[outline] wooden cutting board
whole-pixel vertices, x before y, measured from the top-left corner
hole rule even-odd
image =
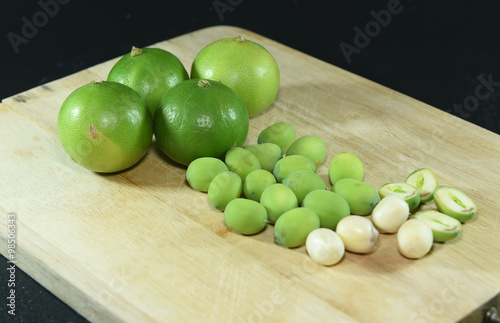
[[[358,155],[365,165],[365,181],[377,188],[386,182],[403,181],[410,172],[420,167],[430,167],[437,175],[441,184],[459,188],[476,201],[480,211],[474,219],[466,223],[457,239],[444,243],[435,243],[430,254],[420,260],[409,260],[398,254],[395,235],[382,235],[378,249],[370,255],[347,253],[340,263],[331,267],[318,266],[310,260],[304,247],[289,250],[274,244],[272,225],[258,235],[247,237],[232,232],[225,226],[222,213],[210,207],[206,194],[190,189],[185,180],[185,170],[167,160],[154,144],[139,165],[119,174],[99,175],[83,169],[67,156],[58,140],[56,123],[58,111],[63,101],[72,91],[94,79],[104,79],[117,58],[3,100],[0,106],[0,181],[0,212],[5,215],[0,223],[1,253],[7,255],[6,232],[6,213],[15,212],[17,216],[17,265],[90,321],[165,322],[197,321],[212,322],[283,322],[314,321],[377,322],[454,322],[466,316],[500,291],[500,136],[397,92],[311,57],[247,30],[225,26],[201,30],[153,45],[169,51],[179,57],[188,70],[197,52],[213,40],[241,35],[266,47],[278,61],[282,82],[277,99],[265,113],[252,119],[246,144],[255,144],[260,131],[275,122],[284,121],[294,124],[298,137],[311,134],[321,137],[327,145],[327,161],[317,171],[328,182],[328,166],[335,153],[350,151]],[[432,201],[424,208],[436,208]]]

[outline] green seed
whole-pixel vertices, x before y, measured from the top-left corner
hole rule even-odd
[[[239,175],[242,181],[243,181],[248,174],[254,170],[261,169],[259,161],[255,155],[250,152],[250,151],[240,147],[232,147],[226,154],[225,158],[225,162],[229,170]]]
[[[432,200],[434,192],[439,185],[437,177],[431,169],[427,168],[422,168],[417,170],[416,170],[410,174],[407,178],[405,182],[416,187],[419,192],[421,200],[421,204]]]
[[[284,178],[292,172],[298,170],[308,170],[316,173],[316,165],[308,158],[301,155],[290,155],[292,156],[287,156],[279,160],[276,164],[273,170],[273,173],[276,178],[278,182],[282,182]]]
[[[348,203],[350,208],[351,214],[360,215],[369,215],[379,200],[379,196],[377,190],[372,186],[367,183],[357,180],[349,178],[344,178],[339,180],[333,185],[332,190],[333,191],[341,195]]]
[[[287,211],[298,207],[298,203],[297,198],[293,191],[287,186],[280,183],[276,183],[278,184],[273,184],[267,187],[261,194],[260,203],[267,209],[268,219],[270,223],[275,223],[280,216]]]
[[[276,180],[273,174],[267,171],[268,170],[259,169],[253,171],[246,176],[243,182],[243,193],[245,197],[253,200],[259,202],[264,189],[271,185],[276,183]]]
[[[308,135],[298,139],[291,144],[286,153],[287,156],[296,155],[301,155],[308,158],[317,166],[323,164],[326,157],[326,146],[323,140],[316,136],[312,135]]]
[[[231,228],[237,232],[244,235],[250,235],[255,234],[263,230],[267,224],[267,213],[265,207],[256,201],[240,198],[236,198],[228,203],[224,211],[224,215],[225,223]]]
[[[216,158],[210,157],[203,157],[197,159],[190,163],[187,169],[186,174],[186,178],[191,187],[199,191],[203,192],[207,192],[210,184],[214,177],[223,172],[229,171],[225,163],[221,160]]]
[[[317,214],[313,210],[303,207],[299,207],[288,211],[279,217],[275,224],[275,235],[276,243],[290,248],[299,247],[305,243],[308,235],[314,230],[320,228],[320,220]]]
[[[208,199],[211,205],[216,209],[223,211],[227,205],[230,201],[241,196],[242,190],[242,182],[240,177],[236,174],[230,171],[219,173],[214,179],[213,179],[209,186],[208,191]]]
[[[317,174],[309,170],[298,170],[290,173],[283,179],[282,184],[286,185],[293,191],[297,198],[299,204],[301,204],[304,199],[309,192],[319,189],[326,190],[326,184],[322,178]]]
[[[319,190],[315,190],[306,195],[301,206],[309,208],[316,212],[320,219],[320,226],[323,228],[328,228],[334,230],[336,229],[338,223],[341,219],[350,215],[350,210],[349,205],[345,199],[341,195],[331,191],[321,189]]]
[[[478,211],[477,205],[473,202],[471,198],[464,193],[455,188],[444,186],[439,186],[434,193],[434,200],[439,211],[443,213],[456,219],[461,222],[465,222],[471,219]]]
[[[273,143],[261,143],[263,144],[248,145],[243,148],[248,150],[256,156],[260,164],[262,169],[272,172],[273,169],[277,161],[282,158],[281,148],[277,145]]]
[[[415,213],[414,218],[422,221],[428,225],[432,229],[434,240],[440,242],[447,241],[457,237],[460,232],[462,227],[461,223],[457,219],[435,210],[423,210]]]
[[[349,152],[344,152],[338,154],[334,156],[330,165],[329,172],[329,177],[332,185],[340,179],[345,178],[350,178],[362,181],[364,177],[364,168],[362,163],[359,157],[353,153]]]
[[[258,144],[265,143],[273,143],[279,146],[284,155],[287,151],[288,147],[296,140],[296,132],[292,125],[286,122],[278,122],[266,128],[259,134],[258,139]]]
[[[421,201],[419,190],[414,186],[406,183],[400,182],[396,182],[392,183],[387,183],[383,185],[379,189],[379,195],[381,199],[389,195],[395,195],[399,197],[404,200],[408,204],[410,212],[416,209],[419,205]]]

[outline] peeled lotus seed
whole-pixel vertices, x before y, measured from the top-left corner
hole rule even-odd
[[[433,243],[433,233],[431,228],[425,223],[417,219],[412,218],[406,221],[399,229],[397,233],[397,243],[399,252],[404,256],[411,259],[415,259],[423,257],[431,250]]]
[[[335,231],[325,228],[320,228],[315,230],[314,230],[307,236],[306,243],[306,249],[312,260],[319,264],[327,266],[336,264],[343,258],[345,251],[345,247],[342,240]]]
[[[379,202],[375,207],[371,215],[371,219],[373,223],[378,230],[383,233],[395,233],[404,222],[408,219],[410,212],[408,204],[401,198],[395,195],[389,195],[380,200]]]
[[[340,220],[337,226],[336,231],[342,240],[345,246],[345,249],[351,252],[360,253],[368,253],[373,252],[378,242],[380,234],[379,233],[370,220],[362,216],[354,215],[350,215]]]

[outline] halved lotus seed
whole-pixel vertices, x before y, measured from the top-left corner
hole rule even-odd
[[[286,153],[287,156],[294,155],[300,155],[304,156],[308,158],[315,163],[316,166],[323,164],[326,157],[326,146],[323,140],[316,136],[312,135],[308,135],[300,138],[293,142],[288,149]]]
[[[362,181],[364,177],[364,168],[362,162],[358,156],[351,152],[343,152],[334,156],[331,162],[329,169],[329,177],[332,185],[340,179],[345,178],[350,178]]]
[[[324,228],[314,229],[307,237],[306,242],[306,250],[312,260],[321,265],[330,266],[338,263],[343,258],[345,251],[344,243],[337,233],[330,229]]]
[[[431,169],[427,168],[422,168],[412,172],[407,178],[405,182],[416,187],[419,191],[421,203],[427,202],[433,199],[434,192],[438,186],[438,181],[437,177]]]
[[[264,190],[261,195],[260,202],[266,209],[268,214],[268,219],[270,223],[275,223],[281,215],[287,211],[298,207],[297,197],[289,187],[280,183],[272,184],[266,188]]]
[[[400,182],[396,182],[392,183],[388,183],[383,185],[379,188],[379,194],[381,198],[383,198],[389,195],[395,195],[401,198],[407,202],[410,210],[410,212],[419,206],[420,202],[420,195],[418,189],[414,186],[406,183]]]
[[[371,213],[379,200],[379,196],[377,190],[372,186],[365,182],[349,178],[344,178],[339,180],[333,185],[332,190],[333,191],[341,195],[348,203],[350,208],[351,214],[360,215],[367,215]]]
[[[296,140],[296,132],[293,126],[286,122],[278,122],[262,130],[258,137],[258,144],[265,143],[272,143],[277,144],[281,149],[281,153],[285,154],[290,145]]]
[[[255,201],[259,202],[264,189],[271,185],[276,183],[276,179],[275,179],[274,175],[266,170],[261,169],[257,169],[248,174],[245,178],[243,182],[243,192],[244,196]]]
[[[225,163],[221,160],[216,158],[210,157],[201,157],[191,162],[188,167],[186,173],[186,178],[191,187],[199,191],[203,192],[207,192],[210,184],[214,177],[223,172],[229,171]]]
[[[439,211],[456,219],[461,222],[465,222],[469,220],[477,213],[478,209],[476,205],[472,200],[472,199],[462,192],[454,188],[445,186],[439,186],[434,193],[434,200]]]
[[[345,199],[339,194],[328,190],[320,189],[312,191],[308,194],[307,194],[302,203],[302,207],[307,207],[316,212],[320,219],[320,226],[324,228],[335,230],[339,221],[344,218],[350,215],[350,210],[349,205]]]
[[[406,221],[399,229],[397,233],[397,244],[399,252],[404,256],[411,259],[415,259],[423,257],[431,250],[433,243],[433,233],[430,227],[422,221],[413,218]]]
[[[248,174],[254,170],[261,169],[260,163],[256,156],[249,151],[241,147],[234,147],[227,151],[225,158],[225,163],[229,170],[239,175],[242,181],[243,181]]]
[[[261,168],[270,172],[272,172],[275,164],[278,160],[282,158],[281,148],[277,145],[273,143],[261,143],[263,144],[249,145],[242,147],[252,152],[256,156],[259,161]]]
[[[209,186],[208,191],[208,199],[211,205],[218,210],[223,211],[228,203],[232,200],[241,196],[242,190],[242,182],[240,176],[230,171],[219,173],[214,179],[213,179]]]
[[[263,230],[267,224],[267,213],[265,208],[259,203],[255,201],[241,198],[237,198],[230,201],[225,208],[224,213],[225,223],[234,230],[244,235],[250,235],[255,234]]]
[[[378,204],[375,207],[371,215],[371,219],[376,228],[382,233],[395,233],[404,222],[408,219],[410,212],[408,204],[404,200],[398,196],[394,195],[388,195],[380,200]]]
[[[336,231],[342,240],[345,246],[345,249],[351,252],[360,253],[369,253],[375,250],[376,247],[379,240],[380,234],[369,219],[365,217],[356,215],[350,215],[340,220],[337,226]]]
[[[276,243],[291,248],[299,247],[305,243],[308,235],[314,230],[320,228],[320,220],[316,213],[310,209],[302,207],[298,207],[286,212],[279,217],[275,224],[275,235]]]
[[[326,190],[326,184],[322,178],[317,174],[311,171],[307,170],[298,170],[290,173],[283,179],[282,184],[286,185],[293,191],[297,198],[299,204],[301,204],[307,194],[312,191],[318,189]]]
[[[281,159],[276,163],[274,168],[273,173],[277,180],[280,184],[286,176],[292,172],[298,170],[309,170],[316,173],[316,165],[308,158],[301,155],[291,155],[285,157]]]
[[[458,236],[461,230],[462,226],[460,222],[456,219],[438,211],[434,210],[425,210],[417,212],[413,217],[426,223],[432,229],[434,240],[439,242],[446,241],[450,240]]]

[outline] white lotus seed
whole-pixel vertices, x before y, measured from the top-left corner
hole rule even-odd
[[[417,219],[410,219],[403,224],[399,229],[397,233],[397,243],[399,252],[404,256],[411,259],[415,259],[423,257],[431,250],[433,243],[433,236],[432,229],[425,223]]]
[[[395,195],[388,195],[381,200],[375,207],[371,215],[371,219],[373,223],[378,230],[383,233],[395,233],[404,222],[408,219],[410,212],[408,204],[405,200]]]
[[[336,232],[330,229],[324,228],[320,228],[312,231],[308,236],[306,240],[306,249],[312,260],[319,264],[327,266],[336,264],[343,258],[345,251],[345,247],[343,242]]]
[[[336,231],[344,243],[346,250],[357,253],[368,253],[374,251],[379,239],[379,233],[370,220],[366,217],[355,215],[350,215],[340,220],[337,226]]]

